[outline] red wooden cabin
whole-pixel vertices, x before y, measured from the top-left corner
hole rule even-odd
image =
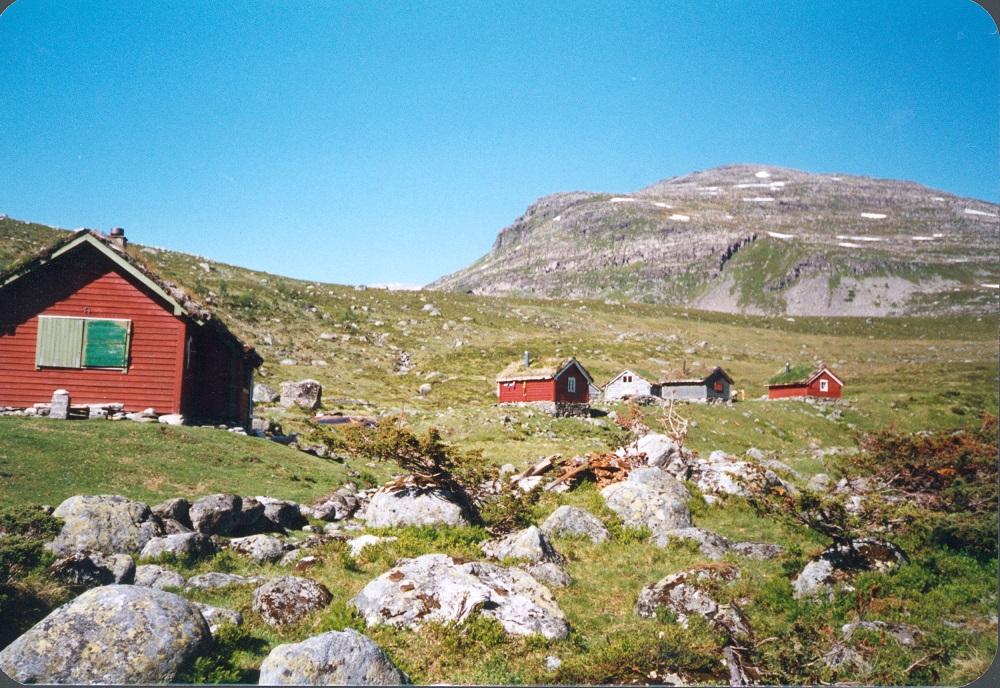
[[[253,371],[263,362],[259,355],[233,335],[212,313],[189,298],[181,289],[156,277],[126,250],[125,234],[117,229],[108,237],[83,229],[54,244],[35,257],[0,275],[0,406],[25,407],[49,401],[57,388],[69,391],[73,405],[123,403],[125,411],[141,411],[152,406],[158,413],[183,413],[187,419],[249,424]]]
[[[808,396],[822,398],[841,398],[843,383],[827,366],[821,366],[804,379],[795,381],[768,384],[768,398],[773,399]]]
[[[499,403],[538,402],[577,403],[584,404],[589,403],[589,386],[593,381],[587,370],[574,358],[566,360],[551,360],[532,362],[527,355],[525,361],[511,364],[496,378]]]

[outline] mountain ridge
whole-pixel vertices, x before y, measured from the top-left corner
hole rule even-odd
[[[998,205],[933,189],[914,182],[841,174],[818,174],[778,166],[738,163],[666,178],[627,194],[575,191],[543,195],[498,234],[490,251],[471,265],[428,284],[425,289],[554,298],[591,298],[646,302],[746,314],[865,316],[995,312],[997,291],[990,285],[998,283]]]

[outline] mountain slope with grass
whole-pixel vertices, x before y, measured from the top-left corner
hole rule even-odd
[[[590,298],[657,303],[736,313],[861,316],[996,312],[999,275],[998,205],[957,196],[909,182],[843,175],[815,174],[768,165],[728,165],[664,180],[632,193],[559,193],[537,200],[523,215],[499,233],[491,250],[470,266],[433,282],[427,288],[490,295],[512,294],[558,298]]]
[[[699,617],[682,626],[670,612],[644,619],[634,612],[641,588],[679,571],[736,566],[741,576],[711,593],[744,609],[752,631],[742,655],[766,685],[858,680],[874,684],[962,684],[980,675],[996,651],[996,556],[966,547],[991,507],[947,451],[958,438],[974,435],[983,413],[998,410],[997,314],[897,318],[801,317],[731,314],[659,305],[439,292],[395,292],[295,280],[166,250],[132,245],[132,254],[209,305],[266,359],[256,380],[277,388],[282,380],[316,379],[324,385],[322,409],[399,419],[419,433],[438,427],[443,441],[495,467],[508,462],[521,469],[554,452],[567,457],[617,448],[625,435],[611,417],[561,418],[495,404],[495,375],[528,350],[538,359],[575,355],[602,384],[626,367],[660,375],[680,366],[723,365],[747,399],[730,405],[687,405],[680,410],[689,422],[686,446],[705,458],[717,449],[745,458],[749,450],[788,467],[775,469],[802,489],[821,472],[835,480],[867,471],[895,476],[908,442],[884,443],[874,452],[863,437],[890,427],[904,433],[943,431],[920,440],[938,453],[909,462],[906,487],[944,480],[928,509],[918,501],[891,535],[911,559],[893,572],[864,571],[830,599],[797,600],[790,579],[830,543],[827,536],[772,513],[760,513],[740,495],[710,503],[694,485],[690,507],[696,525],[734,540],[776,543],[785,549],[774,559],[758,561],[730,554],[716,562],[682,541],[658,548],[645,530],[629,528],[609,509],[593,482],[561,494],[545,492],[516,515],[538,525],[561,504],[585,508],[607,524],[612,537],[601,545],[568,537],[553,540],[574,583],[552,591],[572,630],[566,640],[508,636],[497,623],[477,615],[463,623],[429,624],[416,631],[366,625],[349,600],[403,558],[435,553],[480,560],[484,526],[366,528],[343,532],[395,537],[353,554],[336,538],[307,549],[317,561],[302,572],[277,563],[257,563],[231,549],[197,560],[157,560],[185,577],[212,571],[264,576],[304,575],[329,587],[332,603],[285,628],[271,628],[253,608],[253,586],[209,590],[175,589],[186,598],[241,612],[244,625],[220,629],[212,648],[181,676],[183,681],[256,683],[263,659],[276,645],[352,627],[372,637],[415,682],[503,684],[663,682],[676,675],[692,683],[726,683],[720,635]],[[106,421],[67,421],[13,417],[0,421],[0,533],[0,617],[2,644],[78,593],[50,578],[40,536],[18,535],[5,510],[59,502],[74,494],[119,494],[151,504],[173,497],[193,498],[219,491],[311,502],[349,480],[365,488],[400,472],[397,466],[350,454],[343,463],[221,430]],[[823,360],[845,381],[844,399],[823,404],[763,400],[766,381],[789,365],[810,367]],[[0,270],[61,235],[59,229],[0,219]],[[262,404],[254,410],[310,441],[309,413]],[[865,621],[919,628],[918,645],[903,645],[876,624],[845,640],[842,626]],[[651,430],[664,431],[662,408],[638,410]],[[829,665],[848,646],[864,664]],[[312,520],[312,532],[295,531],[284,539],[303,542],[326,524]],[[600,410],[629,416],[629,408],[616,404]]]

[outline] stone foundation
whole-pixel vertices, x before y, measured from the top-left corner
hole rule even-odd
[[[505,402],[500,404],[500,406],[513,406],[529,408],[535,410],[557,417],[589,417],[591,413],[590,405],[582,403],[566,402],[536,401],[534,402]]]

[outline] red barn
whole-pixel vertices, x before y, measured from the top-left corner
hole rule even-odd
[[[539,402],[581,404],[589,404],[589,387],[593,380],[585,368],[574,357],[567,360],[549,359],[532,363],[527,356],[525,361],[511,364],[496,378],[499,403]]]
[[[808,396],[822,398],[841,398],[843,383],[827,366],[822,366],[807,375],[801,376],[795,375],[796,370],[789,370],[773,379],[768,385],[768,398],[773,399]],[[786,379],[790,377],[799,379]]]
[[[152,406],[158,413],[183,413],[187,419],[247,424],[251,415],[252,375],[263,359],[229,331],[212,313],[188,297],[183,290],[160,279],[127,252],[124,234],[119,228],[107,237],[86,229],[74,233],[0,276],[0,406],[25,407],[49,401],[57,388],[69,391],[73,405],[123,403],[125,411],[141,411]]]

